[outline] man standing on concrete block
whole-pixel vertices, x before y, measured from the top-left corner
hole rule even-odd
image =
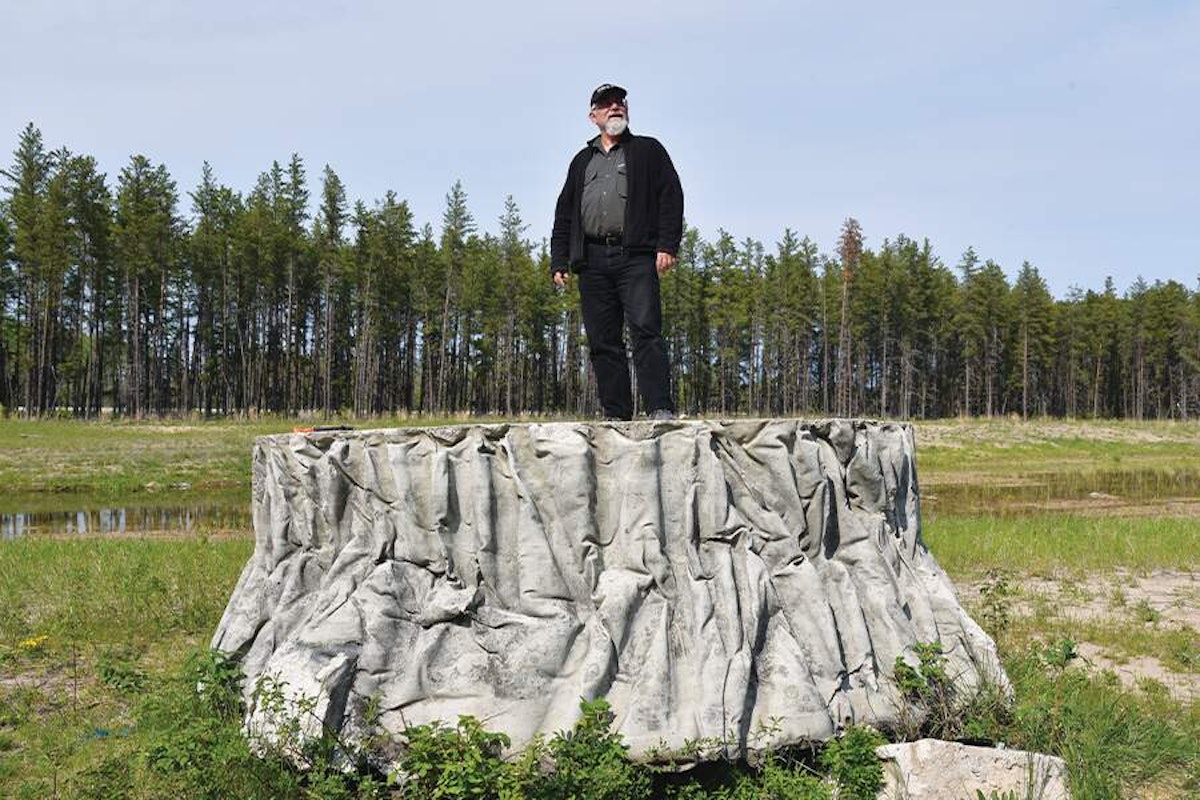
[[[628,128],[627,91],[606,82],[591,94],[589,118],[600,131],[572,160],[556,206],[551,242],[551,267],[556,286],[565,286],[572,272],[578,272],[582,311],[603,412],[607,419],[631,420],[633,408],[624,335],[625,322],[630,327],[638,386],[651,419],[675,419],[666,348],[661,331],[660,277],[674,266],[683,232],[683,194],[679,177],[664,146],[654,138],[632,134]]]

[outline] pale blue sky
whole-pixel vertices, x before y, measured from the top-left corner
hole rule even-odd
[[[570,156],[594,131],[586,120],[589,90],[606,80],[629,88],[631,127],[665,142],[683,178],[689,222],[713,239],[719,227],[772,247],[786,226],[832,252],[842,219],[857,216],[872,247],[899,234],[927,238],[950,267],[970,244],[1014,275],[1024,259],[1038,267],[1057,297],[1074,286],[1099,289],[1109,274],[1123,292],[1138,275],[1198,286],[1200,251],[1200,3],[1196,2],[788,2],[637,1],[609,6],[560,2],[179,2],[58,0],[46,3],[0,0],[0,147],[10,153],[27,121],[40,126],[48,145],[94,155],[113,180],[133,152],[166,164],[179,186],[185,210],[205,159],[222,182],[245,192],[274,159],[305,158],[315,197],[323,165],[335,168],[353,198],[372,202],[391,188],[410,203],[419,221],[439,225],[446,191],[461,178],[479,227],[494,231],[506,194],[513,194],[535,240],[548,235],[553,205]]]

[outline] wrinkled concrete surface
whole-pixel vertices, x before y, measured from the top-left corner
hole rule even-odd
[[[947,578],[920,540],[920,508],[912,429],[901,423],[784,420],[510,424],[286,435],[258,439],[253,458],[254,549],[211,644],[242,658],[251,731],[269,735],[279,720],[252,693],[261,678],[274,678],[288,697],[312,700],[301,721],[310,735],[323,725],[353,738],[369,697],[377,700],[387,730],[470,714],[511,735],[513,748],[574,723],[580,698],[607,697],[634,756],[704,737],[720,738],[731,752],[827,738],[851,720],[887,727],[897,719],[898,699],[890,678],[893,662],[916,642],[941,640],[951,674],[966,688],[986,678],[1005,682],[992,642],[963,611]]]

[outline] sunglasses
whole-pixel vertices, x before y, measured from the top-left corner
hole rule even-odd
[[[593,110],[607,109],[615,105],[623,108],[628,106],[625,98],[614,98],[608,99],[602,99],[598,101],[592,106]]]

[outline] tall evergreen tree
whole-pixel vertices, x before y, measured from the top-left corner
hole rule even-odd
[[[29,381],[41,359],[38,349],[39,310],[45,306],[42,300],[45,268],[43,264],[46,246],[42,238],[47,227],[42,223],[52,166],[52,158],[45,148],[41,132],[30,123],[21,133],[12,166],[0,173],[8,180],[6,208],[11,230],[11,262],[13,266],[13,284],[12,336],[9,346],[11,372],[7,376],[10,405],[21,405],[27,414],[36,412],[32,405],[38,393]]]
[[[339,398],[335,390],[335,379],[342,380],[340,372],[335,372],[335,361],[340,361],[339,335],[335,327],[343,268],[344,229],[348,221],[348,207],[344,185],[332,168],[326,165],[323,172],[322,199],[314,229],[314,237],[321,277],[318,305],[320,322],[319,331],[319,356],[318,405],[327,415],[333,413]]]
[[[136,416],[167,411],[172,373],[179,365],[171,359],[173,277],[178,264],[179,239],[181,230],[175,185],[163,165],[154,166],[145,156],[135,155],[121,172],[118,181],[113,239],[116,262],[121,276],[122,294],[120,305],[124,344],[124,382],[119,391],[119,407],[124,412]]]
[[[6,201],[0,199],[0,413],[7,413],[11,407],[14,396],[9,364],[10,360],[10,344],[14,339],[17,326],[10,316],[10,306],[12,305],[17,285],[13,249],[13,235]]]
[[[1028,418],[1032,400],[1036,405],[1038,413],[1045,414],[1048,407],[1047,387],[1046,382],[1051,363],[1054,328],[1054,304],[1045,282],[1035,267],[1026,261],[1022,266],[1012,290],[1012,308],[1015,318],[1014,332],[1016,337],[1013,350],[1018,354],[1020,366],[1013,374],[1013,380],[1019,381],[1022,418]]]
[[[461,294],[462,281],[466,267],[468,242],[476,230],[474,220],[467,206],[467,196],[460,179],[454,183],[446,197],[446,206],[443,214],[440,247],[442,299],[436,383],[433,393],[435,411],[445,413],[457,407],[460,399],[460,385],[455,379],[462,370],[459,353],[466,359],[469,343],[459,340],[463,329],[458,302]]]
[[[841,262],[840,279],[840,303],[837,374],[834,381],[837,388],[836,413],[842,416],[848,416],[855,413],[853,402],[853,379],[852,338],[850,312],[850,300],[851,286],[863,252],[864,239],[859,222],[851,217],[844,221],[838,243],[838,254]]]

